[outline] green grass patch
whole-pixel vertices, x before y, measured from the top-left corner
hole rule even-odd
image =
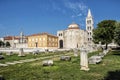
[[[90,71],[81,71],[80,68],[80,60],[79,56],[77,57],[72,57],[72,60],[70,61],[59,61],[61,60],[54,61],[54,65],[52,66],[43,67],[41,64],[41,60],[36,61],[28,63],[18,64],[6,67],[0,67],[0,75],[1,75],[7,80],[120,80],[120,66],[119,68],[120,62],[120,52],[118,51],[113,51],[111,52],[110,52],[104,57],[102,62],[98,64],[94,65],[93,64],[89,65]],[[96,53],[91,53],[91,55],[90,56],[94,54],[98,54]],[[110,78],[112,79],[109,79]]]
[[[72,53],[70,52],[65,52],[67,51],[62,52],[58,51],[60,52],[54,52],[56,53],[51,52],[45,53],[46,52],[42,52],[36,55],[31,54],[33,53],[27,54],[24,55],[26,56],[21,57],[17,55],[19,54],[15,53],[12,55],[11,56],[7,55],[5,54],[7,53],[3,53],[3,54],[5,58],[5,59],[0,60],[0,63],[10,62],[15,61],[29,59],[34,58],[38,58],[48,56],[61,55],[65,55],[67,53]]]
[[[101,52],[99,51],[93,51],[95,52],[90,52],[88,55],[88,57],[90,57],[94,55],[97,55]]]

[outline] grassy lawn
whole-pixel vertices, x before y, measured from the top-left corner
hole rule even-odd
[[[5,54],[7,53],[3,53],[3,54],[5,58],[5,59],[0,60],[0,63],[10,62],[15,61],[27,59],[36,58],[47,56],[58,55],[64,54],[68,51],[63,51],[65,52],[58,52],[52,53],[54,52],[47,52],[49,53],[42,52],[36,55],[31,54],[33,53],[28,54],[24,54],[26,55],[22,57],[18,56],[18,54],[14,53],[14,54],[10,56],[8,55]],[[71,53],[70,51],[69,53]]]
[[[28,63],[18,64],[6,67],[0,67],[0,75],[4,75],[2,76],[7,80],[120,80],[120,52],[116,51],[112,52],[109,52],[107,56],[105,56],[102,62],[98,64],[94,65],[89,65],[90,71],[81,71],[80,68],[80,61],[79,56],[77,57],[72,57],[72,60],[70,61],[61,61],[60,62],[59,57],[55,59],[54,64],[54,66],[43,67],[41,63],[41,60],[36,61]],[[94,52],[93,54],[95,54]]]

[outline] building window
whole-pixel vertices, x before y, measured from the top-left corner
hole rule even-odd
[[[48,46],[50,46],[50,43],[48,43]]]
[[[91,31],[91,27],[90,25],[90,29]]]
[[[28,40],[31,41],[31,39]]]
[[[59,35],[60,37],[60,34]]]
[[[32,41],[34,41],[34,38],[32,38]]]
[[[62,32],[61,35],[62,37]]]
[[[90,42],[92,39],[93,38],[90,38]]]
[[[45,38],[42,39],[45,41]]]
[[[87,24],[91,24],[91,20],[89,20],[88,19]]]
[[[38,41],[38,38],[36,38],[36,41]]]
[[[51,40],[49,36],[48,40],[50,41]]]
[[[54,46],[54,43],[51,45]]]
[[[38,39],[41,41],[41,38]]]
[[[90,35],[91,37],[91,33],[90,31]]]
[[[31,44],[28,45],[31,47]]]
[[[89,31],[89,27],[87,27],[88,29]]]
[[[59,33],[59,36],[62,36],[62,33]]]
[[[54,42],[54,37],[53,40]]]

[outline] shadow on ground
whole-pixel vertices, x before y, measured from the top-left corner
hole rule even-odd
[[[112,55],[120,56],[120,54],[116,54],[118,53]]]
[[[120,70],[115,70],[117,71],[109,71],[106,77],[105,76],[103,80],[120,80]]]

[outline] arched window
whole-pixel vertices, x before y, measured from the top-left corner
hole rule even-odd
[[[91,36],[91,31],[90,34]]]

